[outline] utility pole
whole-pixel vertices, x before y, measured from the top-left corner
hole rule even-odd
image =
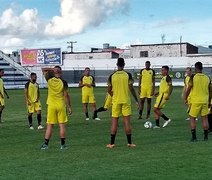
[[[73,44],[78,42],[76,41],[68,41],[67,44],[71,44],[67,46],[68,49],[69,47],[71,51],[69,52],[72,53],[73,53]]]

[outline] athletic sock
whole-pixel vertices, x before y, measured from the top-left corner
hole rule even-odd
[[[37,114],[37,117],[38,125],[41,125],[41,114]]]
[[[65,143],[65,138],[61,138],[61,145],[64,145]]]
[[[156,126],[160,126],[159,123],[159,119],[156,119],[155,122],[156,122]]]
[[[111,134],[111,144],[110,142],[111,145],[115,143],[115,140],[116,134]]]
[[[88,118],[89,118],[88,112],[85,113],[87,119]]]
[[[128,144],[132,144],[131,138],[131,134],[128,134],[126,135],[127,137]]]
[[[139,110],[139,115],[142,116],[142,114],[143,110]]]
[[[168,119],[169,121],[169,118],[163,114],[161,116],[163,119],[167,121]]]
[[[45,139],[45,144],[48,145],[49,141],[49,139]]]
[[[32,114],[27,116],[29,117],[28,118],[29,126],[32,126]]]
[[[208,130],[204,130],[204,140],[207,140],[208,138]]]
[[[196,129],[192,129],[191,131],[192,137],[192,139],[197,139],[196,134]]]

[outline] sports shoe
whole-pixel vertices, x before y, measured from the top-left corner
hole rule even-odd
[[[68,148],[65,144],[63,145],[61,145],[60,148],[61,150],[65,149],[69,149]]]
[[[127,144],[128,147],[133,148],[137,146],[134,144]]]
[[[30,130],[34,130],[34,127],[32,126],[29,127]]]
[[[43,143],[40,149],[43,150],[47,150],[48,148],[48,144],[47,146],[44,142],[44,145]]]
[[[161,126],[157,126],[157,125],[152,128],[154,129],[159,129],[160,127]]]
[[[39,125],[37,129],[40,130],[45,128],[41,125]]]
[[[164,128],[165,127],[171,122],[171,119],[169,119],[166,121],[165,122],[162,127]]]
[[[88,118],[84,119],[87,121],[90,119]]]
[[[100,121],[101,119],[97,117],[93,120],[95,120]]]
[[[197,121],[198,121],[198,118],[194,119]]]
[[[107,144],[106,147],[111,149],[115,147],[115,144]]]
[[[190,120],[190,119],[189,117],[184,120],[188,121]]]

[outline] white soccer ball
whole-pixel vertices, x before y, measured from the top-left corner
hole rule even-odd
[[[153,125],[152,124],[150,121],[146,121],[148,122],[145,122],[144,127],[148,129],[152,128]]]

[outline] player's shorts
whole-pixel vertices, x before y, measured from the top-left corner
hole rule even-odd
[[[38,102],[32,103],[29,105],[27,105],[28,113],[34,113],[41,110],[41,104],[39,100]]]
[[[152,88],[141,88],[140,98],[152,98]]]
[[[66,108],[67,107],[63,104],[64,105],[48,105],[47,110],[47,124],[54,124],[61,123],[59,124],[66,123],[68,120],[67,113]]]
[[[156,99],[156,101],[154,105],[154,108],[158,108],[161,109],[165,107],[165,104],[167,100],[165,99],[167,96],[167,94],[162,93],[164,94],[159,94]]]
[[[5,102],[4,98],[0,98],[0,106],[4,106],[5,104]]]
[[[107,94],[105,99],[104,108],[106,109],[110,109],[108,108],[112,107],[112,98],[110,94]]]
[[[91,103],[91,104],[96,102],[95,99],[94,94],[92,93],[83,93],[82,96],[82,103]]]
[[[194,104],[190,104],[190,106],[188,112],[190,116],[194,117],[198,117],[199,113],[201,116],[205,116],[208,115],[209,111],[208,106],[208,104],[196,103],[192,103]]]
[[[112,106],[112,117],[120,117],[121,115],[126,116],[127,116],[131,115],[132,111],[131,113],[131,104],[129,103],[123,104],[119,104],[113,103]]]

